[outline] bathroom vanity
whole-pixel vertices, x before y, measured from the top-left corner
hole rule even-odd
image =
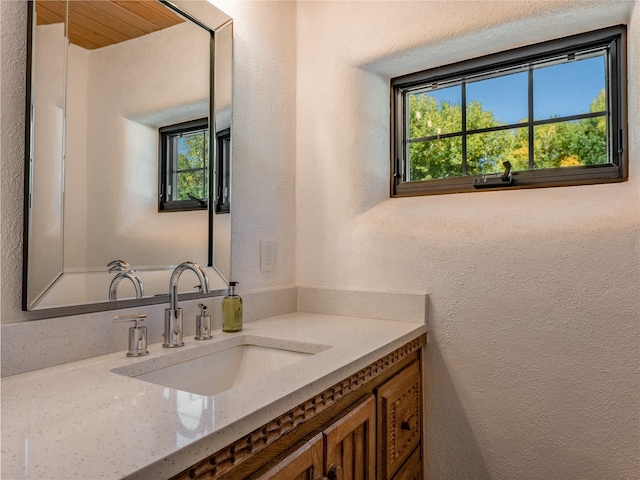
[[[254,478],[263,480],[318,479],[421,479],[422,386],[420,362],[420,350],[425,342],[425,336],[420,336],[283,414],[228,446],[185,470],[173,479],[178,480],[213,478]]]
[[[164,349],[158,344],[149,345],[149,356],[138,358],[125,357],[125,351],[2,378],[2,468],[5,478],[129,478],[133,479],[162,478],[297,478],[298,474],[312,476],[303,478],[377,478],[394,479],[421,478],[422,416],[421,350],[425,343],[426,324],[298,312],[247,323],[243,331],[230,334],[215,330],[212,340],[199,342],[188,336],[181,349]],[[190,392],[231,363],[218,355],[241,345],[297,352],[305,355],[266,373],[239,377],[236,384],[214,394]],[[197,386],[170,387],[165,375],[156,381],[134,377],[198,360],[209,354],[214,360],[204,375],[193,367]]]

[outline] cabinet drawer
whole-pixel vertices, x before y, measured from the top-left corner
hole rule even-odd
[[[418,362],[414,362],[378,388],[377,392],[378,414],[379,467],[380,479],[391,479],[419,444],[421,435],[421,386],[420,367]]]
[[[419,445],[413,452],[405,463],[393,478],[393,480],[422,480],[423,476],[422,471],[423,473],[422,459]]]

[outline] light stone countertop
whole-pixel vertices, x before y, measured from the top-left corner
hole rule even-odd
[[[215,331],[213,340],[199,342],[188,336],[182,349],[163,349],[160,344],[149,345],[150,356],[130,359],[120,352],[4,378],[1,383],[2,403],[2,478],[15,480],[22,478],[56,480],[70,479],[165,478],[176,474],[208,455],[220,449],[425,332],[425,324],[298,312],[248,323],[242,332],[232,334]],[[201,396],[145,382],[112,372],[114,368],[130,373],[140,369],[158,368],[178,358],[182,360],[256,340],[264,345],[319,352],[266,377],[254,380],[213,396]]]

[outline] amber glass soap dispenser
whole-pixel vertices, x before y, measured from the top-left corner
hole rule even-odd
[[[243,310],[241,297],[235,294],[235,287],[238,282],[229,282],[228,295],[223,298],[222,302],[223,330],[225,332],[237,332],[242,330],[242,324]]]

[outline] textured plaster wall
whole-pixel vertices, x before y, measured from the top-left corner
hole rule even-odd
[[[4,312],[9,311],[15,313],[10,316],[15,321],[20,319],[22,255],[22,213],[24,154],[24,114],[26,55],[26,8],[22,1],[2,1],[0,5],[0,60],[1,64],[0,87],[0,198],[2,198],[0,216],[1,261],[0,265],[2,324],[11,322]]]
[[[296,279],[298,284],[366,289],[417,290],[429,292],[429,341],[426,365],[427,479],[640,479],[640,394],[639,390],[640,304],[638,287],[640,278],[640,147],[639,143],[640,7],[631,2],[533,1],[487,2],[328,2],[304,1],[298,3],[296,199],[297,211],[297,252]],[[630,181],[620,184],[389,199],[389,77],[567,34],[628,21],[633,12],[629,38],[629,127]]]

